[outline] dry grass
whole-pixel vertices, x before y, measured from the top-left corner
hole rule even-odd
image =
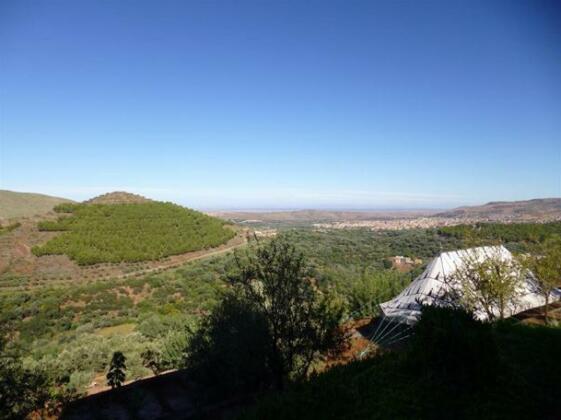
[[[123,336],[132,333],[136,329],[136,324],[132,323],[127,323],[118,325],[114,326],[106,327],[96,330],[96,334],[106,337],[115,335],[119,335]]]

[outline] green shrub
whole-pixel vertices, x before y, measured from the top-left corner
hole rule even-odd
[[[348,301],[348,310],[353,318],[360,317],[375,316],[379,315],[379,304],[388,300],[394,297],[402,291],[410,281],[410,276],[402,274],[396,271],[389,271],[388,270],[369,273],[363,273],[360,277],[352,279],[348,279],[348,289],[345,293]]]
[[[26,418],[28,414],[37,409],[42,407],[50,399],[50,388],[51,384],[47,375],[41,370],[36,368],[32,369],[24,366],[18,354],[11,349],[8,349],[8,343],[5,337],[7,332],[2,325],[0,328],[0,418],[5,419],[19,419]]]
[[[209,316],[202,321],[202,325],[190,340],[186,350],[187,356],[184,364],[193,380],[207,389],[211,397],[224,397],[254,392],[271,383],[272,374],[268,367],[269,348],[270,338],[266,320],[253,307],[233,294],[228,294]]]
[[[16,229],[22,225],[18,222],[17,223],[13,223],[5,226],[1,226],[0,224],[0,235],[10,232]]]
[[[76,210],[80,208],[81,205],[76,203],[61,203],[57,205],[56,205],[53,210],[57,213],[72,213]]]

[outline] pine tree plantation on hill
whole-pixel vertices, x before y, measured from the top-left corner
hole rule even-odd
[[[214,247],[224,243],[236,235],[234,231],[225,226],[222,220],[170,203],[148,201],[134,204],[62,204],[54,209],[60,213],[70,213],[61,216],[57,221],[44,221],[39,224],[39,230],[64,232],[44,244],[33,248],[33,252],[36,256],[58,254],[65,254],[81,265],[101,263],[135,262],[158,259],[169,256]]]

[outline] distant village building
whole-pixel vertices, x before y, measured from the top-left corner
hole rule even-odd
[[[277,235],[277,230],[275,229],[267,229],[263,230],[256,230],[255,229],[254,234],[257,238],[261,238],[274,237]]]
[[[390,260],[394,266],[411,265],[420,265],[422,264],[422,260],[418,258],[413,258],[401,256],[395,256],[390,258]]]

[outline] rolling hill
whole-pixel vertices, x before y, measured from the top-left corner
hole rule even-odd
[[[120,192],[105,195],[80,204],[60,205],[54,209],[62,215],[56,220],[46,220],[39,223],[39,231],[63,232],[44,244],[33,247],[33,252],[36,256],[65,254],[80,265],[89,265],[99,263],[139,262],[159,259],[170,256],[216,247],[223,244],[235,236],[234,230],[224,226],[224,221],[178,205],[153,201],[134,195]],[[112,204],[97,204],[100,202]]]
[[[557,219],[561,218],[561,198],[546,198],[542,199],[535,199],[523,201],[519,201],[503,202],[505,201],[491,202],[478,206],[468,206],[456,208],[436,215],[440,217],[463,218],[494,220],[498,221],[505,220],[529,221],[536,220],[544,221]]]
[[[0,190],[0,219],[10,219],[24,217],[28,217],[45,214],[53,210],[54,206],[63,203],[69,203],[73,201],[67,199],[40,194],[19,192],[4,190]]]

